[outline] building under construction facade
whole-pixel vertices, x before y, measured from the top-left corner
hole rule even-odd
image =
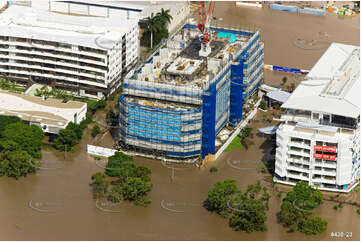
[[[210,52],[206,57],[200,56],[201,44],[199,37],[199,31],[196,26],[188,24],[166,41],[148,61],[125,79],[123,85],[123,94],[120,98],[120,143],[122,149],[147,156],[173,161],[190,163],[215,152],[215,139],[217,134],[226,125],[236,126],[241,120],[243,101],[253,93],[263,80],[264,55],[263,54],[264,46],[260,39],[260,35],[258,31],[210,28],[211,40],[209,44]]]

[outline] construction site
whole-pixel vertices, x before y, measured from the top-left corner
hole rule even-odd
[[[200,9],[200,17],[197,25],[188,23],[183,26],[168,39],[146,62],[126,77],[123,84],[123,93],[120,97],[119,109],[120,113],[120,138],[119,143],[122,150],[135,154],[171,162],[194,163],[207,157],[211,157],[215,152],[227,139],[244,116],[243,105],[255,91],[263,80],[264,53],[264,45],[260,40],[260,33],[256,29],[228,28],[211,27],[212,15],[215,3],[211,2],[207,11],[204,1]]]

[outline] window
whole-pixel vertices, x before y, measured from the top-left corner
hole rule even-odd
[[[319,114],[317,113],[313,113],[312,115],[313,119],[319,119]]]
[[[324,114],[323,117],[323,121],[326,122],[330,122],[330,115],[326,114]]]

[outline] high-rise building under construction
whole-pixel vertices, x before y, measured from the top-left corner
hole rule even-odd
[[[123,93],[120,98],[120,144],[124,150],[131,150],[138,154],[147,155],[158,158],[162,157],[167,160],[183,162],[193,162],[215,152],[216,148],[215,140],[217,135],[225,125],[236,126],[242,118],[242,103],[253,93],[263,80],[264,58],[264,44],[260,41],[260,32],[248,29],[210,28],[210,53],[206,56],[200,55],[201,49],[201,43],[199,37],[199,31],[195,25],[186,24],[163,44],[154,55],[143,65],[125,78],[123,85]]]

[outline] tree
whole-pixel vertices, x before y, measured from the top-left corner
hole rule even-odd
[[[0,115],[0,137],[2,137],[2,133],[5,129],[7,125],[14,123],[21,122],[21,119],[19,117],[13,116],[8,116]]]
[[[234,200],[232,200],[233,214],[229,221],[230,226],[236,230],[236,231],[240,230],[248,232],[259,231],[266,231],[267,228],[265,223],[267,219],[266,213],[269,208],[268,204],[270,197],[265,186],[262,188],[259,181],[255,184],[249,185],[244,193],[239,192]]]
[[[315,223],[313,220],[309,220],[312,214],[312,210],[317,207],[321,204],[323,199],[323,195],[318,189],[314,189],[305,182],[298,182],[291,191],[287,193],[281,205],[280,218],[281,223],[285,226],[289,228],[289,231],[293,231],[298,230],[302,232],[308,231],[308,227]],[[301,228],[306,225],[305,229]],[[316,231],[321,231],[320,229]],[[316,222],[318,223],[318,219]],[[327,228],[327,222],[326,225]]]
[[[308,235],[314,235],[322,233],[326,230],[328,222],[320,217],[318,216],[314,218],[308,218],[301,221],[300,226],[300,231]]]
[[[20,122],[16,122],[7,125],[2,133],[2,137],[6,140],[13,141],[18,144],[20,149],[26,151],[31,157],[36,158],[41,158],[41,154],[40,151],[42,142],[44,135],[42,130],[40,127],[33,125],[29,126]]]
[[[149,168],[142,166],[138,166],[136,169],[136,177],[141,178],[143,181],[148,182],[152,179],[151,178],[150,176],[152,172],[151,171]]]
[[[117,117],[113,110],[111,109],[107,112],[106,117],[107,124],[110,126],[114,126],[117,125]]]
[[[151,37],[150,44],[150,48],[153,49],[153,33],[162,29],[162,21],[158,21],[160,20],[159,16],[154,16],[152,12],[151,16],[147,17],[146,20],[146,30],[150,32],[150,39]]]
[[[118,185],[115,186],[114,185],[109,193],[108,198],[111,202],[115,203],[119,203],[122,199],[122,186]]]
[[[101,132],[99,127],[96,123],[92,129],[91,134],[91,136],[94,138],[95,137]]]
[[[230,201],[232,195],[236,193],[238,191],[236,181],[234,180],[227,179],[222,182],[216,182],[213,187],[208,193],[208,197],[207,198],[204,202],[204,206],[207,210],[211,211],[215,211],[215,212],[223,217],[227,217],[228,215],[231,211],[229,207],[227,205],[228,201]]]
[[[17,179],[30,173],[35,173],[38,166],[37,162],[32,162],[32,157],[25,151],[21,149],[19,144],[11,140],[0,140],[0,176],[6,175],[10,177],[14,177]]]
[[[132,156],[129,156],[121,152],[114,152],[116,153],[112,156],[108,157],[108,162],[106,166],[106,169],[105,174],[112,177],[120,177],[124,178],[128,176],[129,177],[130,176],[135,177],[137,173],[137,169]]]
[[[166,25],[170,23],[173,18],[170,14],[170,10],[169,9],[165,10],[162,8],[161,7],[161,12],[157,13],[156,16],[158,16],[160,21],[164,24]]]
[[[63,151],[67,151],[70,148],[77,144],[78,140],[78,137],[76,133],[73,129],[62,129],[64,130],[60,130],[58,134],[58,137],[54,140],[53,145],[56,149]]]
[[[282,79],[282,85],[286,85],[285,84],[287,81],[287,77],[285,75]]]
[[[122,195],[125,200],[135,201],[139,201],[143,200],[144,196],[151,190],[152,186],[152,184],[148,182],[144,181],[140,178],[136,177],[131,177],[127,178],[125,183],[123,187],[122,188]]]
[[[66,129],[70,129],[74,131],[76,134],[78,140],[81,140],[83,133],[83,131],[80,125],[76,124],[72,122],[71,122],[67,125]]]
[[[91,183],[93,193],[93,197],[96,199],[105,197],[105,196],[107,193],[110,182],[107,180],[105,174],[101,173],[102,172],[98,172],[94,174],[93,174],[91,178],[93,181],[92,185]]]

